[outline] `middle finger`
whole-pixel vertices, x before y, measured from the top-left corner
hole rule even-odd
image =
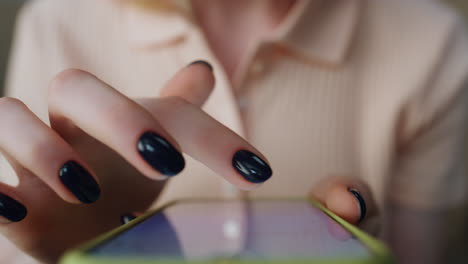
[[[49,109],[52,128],[57,123],[68,119],[85,132],[113,149],[145,175],[154,179],[161,179],[178,174],[185,167],[185,161],[175,140],[165,131],[154,117],[143,108],[133,101],[87,72],[76,70],[66,70],[57,76],[51,85],[49,93]]]

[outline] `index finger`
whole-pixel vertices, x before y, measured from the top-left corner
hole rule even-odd
[[[161,97],[169,97],[174,96],[179,97],[197,106],[202,106],[209,96],[214,88],[215,80],[212,66],[207,62],[202,60],[198,60],[191,63],[187,66],[183,68],[171,78],[161,91]]]

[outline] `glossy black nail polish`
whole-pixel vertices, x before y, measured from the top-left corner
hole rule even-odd
[[[213,68],[211,64],[206,61],[202,60],[197,60],[193,62],[188,65],[189,66],[196,64],[200,64],[204,65],[210,69],[210,71],[213,71]]]
[[[27,213],[27,210],[22,204],[8,196],[3,194],[0,194],[0,215],[13,222],[18,222],[22,220],[26,217]]]
[[[100,187],[90,173],[79,164],[74,161],[67,161],[62,167],[59,171],[59,177],[62,183],[82,202],[87,204],[92,203],[98,200],[100,196],[101,192]]]
[[[174,148],[168,141],[156,134],[152,132],[145,132],[140,138],[137,145],[137,149],[139,153],[148,164],[157,171],[164,175],[169,176],[173,176],[179,173],[183,170],[185,166],[185,162],[183,157],[181,153]]]
[[[358,223],[362,221],[365,217],[367,212],[367,209],[366,204],[363,198],[360,193],[356,190],[351,188],[348,188],[348,191],[353,194],[357,201],[358,201],[360,209],[360,217],[358,221]]]
[[[252,152],[245,150],[241,150],[236,152],[232,160],[232,164],[235,169],[247,180],[253,183],[260,183],[264,182],[269,179],[272,175],[272,170],[268,164]]]
[[[120,217],[121,224],[126,224],[135,219],[137,217],[132,214],[125,214]]]

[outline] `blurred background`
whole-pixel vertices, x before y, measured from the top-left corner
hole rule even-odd
[[[5,71],[7,66],[8,58],[8,53],[10,49],[11,39],[13,33],[13,29],[16,15],[19,9],[24,2],[24,0],[0,0],[0,96],[3,92],[3,86],[5,82]]]
[[[17,12],[21,6],[24,2],[24,0],[0,0],[0,96],[3,92],[3,88],[4,84],[5,74],[11,42],[11,38],[13,34],[14,23]]]
[[[13,33],[14,26],[16,15],[20,8],[26,0],[0,0],[0,97],[3,93],[3,88],[5,80],[5,73],[8,62],[9,54],[8,56],[11,45],[11,40]],[[461,12],[468,22],[468,0],[439,0],[444,1],[453,6],[457,8]],[[438,1],[436,0],[426,0],[429,1]]]

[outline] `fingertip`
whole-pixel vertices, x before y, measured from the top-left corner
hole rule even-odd
[[[332,187],[326,195],[325,202],[326,207],[333,212],[348,222],[354,224],[358,224],[362,220],[361,209],[359,202],[353,193],[349,191],[349,189],[346,185],[338,184]]]
[[[246,150],[238,150],[234,155],[232,159],[232,165],[235,169],[243,178],[251,183],[258,184],[262,183],[266,181],[271,178],[273,172],[269,164],[263,159],[254,153],[250,151]]]
[[[210,63],[203,60],[198,60],[189,64],[177,72],[174,76],[161,91],[160,95],[163,97],[175,96],[180,97],[195,105],[200,106],[206,101],[214,88],[215,82],[215,78],[213,72],[213,68]]]
[[[7,195],[0,193],[0,215],[3,219],[2,223],[18,222],[22,221],[27,215],[27,210],[25,206],[17,200]]]
[[[208,62],[204,60],[197,60],[195,61],[194,61],[187,66],[187,67],[194,66],[198,65],[206,67],[206,68],[212,72],[213,70],[213,66]]]
[[[125,213],[120,216],[120,221],[122,225],[125,224],[126,224],[143,215],[145,214],[143,212],[135,211],[137,212]]]
[[[59,178],[62,184],[81,202],[87,204],[94,203],[100,198],[101,194],[101,190],[99,185],[95,177],[86,169],[80,164],[74,160],[70,160],[63,164],[59,171]]]
[[[152,131],[147,131],[140,136],[137,145],[137,149],[139,154],[153,170],[157,171],[160,175],[155,176],[157,177],[161,176],[162,180],[168,177],[172,177],[180,173],[185,167],[185,160],[181,152],[164,138]]]
[[[215,78],[213,68],[211,64],[206,61],[202,60],[198,60],[189,64],[186,70],[191,77],[193,83],[190,91],[186,91],[188,101],[196,105],[201,106],[206,101],[213,90],[215,85]]]
[[[126,224],[130,222],[135,219],[136,219],[137,216],[133,215],[135,214],[129,213],[125,213],[127,214],[123,214],[120,218],[120,221],[122,225]]]
[[[349,187],[347,190],[354,196],[359,206],[360,212],[360,217],[358,221],[358,223],[363,221],[366,216],[367,212],[367,208],[366,203],[363,197],[360,192],[356,189]]]

